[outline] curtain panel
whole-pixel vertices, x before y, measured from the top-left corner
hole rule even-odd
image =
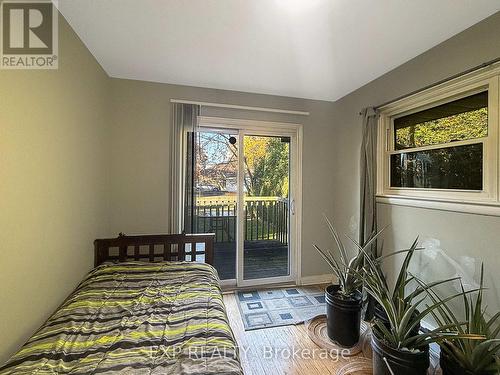
[[[360,170],[361,174],[360,179],[360,212],[359,235],[359,244],[364,245],[369,238],[377,231],[376,212],[376,188],[377,160],[376,148],[377,146],[377,125],[379,114],[374,108],[366,108],[361,111],[362,118],[362,138],[360,166]]]
[[[195,141],[198,124],[198,117],[200,113],[200,106],[191,104],[172,103],[171,149],[171,161],[170,166],[171,170],[170,207],[170,233],[192,232],[192,213],[194,194],[194,188],[193,184],[195,163],[196,163],[195,146]]]
[[[379,115],[377,111],[373,108],[366,108],[361,111],[362,121],[362,139],[360,165],[360,212],[359,235],[358,243],[362,246],[377,232],[376,191],[377,159],[376,149],[377,147],[377,126]],[[367,321],[373,320],[374,312],[374,300],[363,290],[363,319]],[[371,252],[377,252],[377,245],[376,242],[371,246]]]

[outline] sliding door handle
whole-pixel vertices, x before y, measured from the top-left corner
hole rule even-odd
[[[290,204],[290,211],[292,215],[295,215],[295,200],[293,199],[291,199]]]

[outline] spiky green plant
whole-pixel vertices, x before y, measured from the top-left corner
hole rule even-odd
[[[459,278],[451,278],[426,284],[419,280],[407,271],[414,252],[418,249],[416,239],[407,252],[398,275],[394,288],[390,288],[382,272],[380,264],[381,258],[377,258],[370,252],[358,245],[359,250],[366,256],[362,273],[363,285],[366,290],[382,307],[387,315],[391,327],[386,327],[382,322],[375,320],[376,328],[375,333],[380,337],[390,346],[396,349],[407,349],[411,350],[423,348],[430,343],[442,341],[447,338],[460,338],[477,339],[483,337],[479,335],[465,334],[456,331],[457,323],[451,323],[440,326],[430,332],[414,334],[415,329],[423,318],[440,307],[445,305],[451,300],[462,295],[462,293],[454,294],[424,307],[421,312],[417,310],[424,301],[430,290],[439,285],[458,279]],[[407,294],[407,285],[415,280],[420,284],[411,292]]]
[[[472,340],[464,338],[450,341],[447,340],[442,343],[441,348],[450,360],[458,364],[462,368],[467,370],[472,374],[491,375],[498,374],[500,367],[499,357],[500,347],[500,339],[497,338],[500,333],[500,311],[493,315],[490,319],[486,320],[485,317],[486,307],[483,307],[483,296],[484,268],[481,264],[480,283],[479,290],[475,296],[467,296],[462,284],[463,305],[465,316],[465,324],[461,324],[455,313],[445,304],[441,305],[438,309],[432,312],[433,317],[438,324],[442,326],[449,325],[455,325],[458,332],[463,335],[468,334],[482,335],[485,338],[481,340]],[[442,300],[438,294],[430,290],[430,297],[435,304]]]
[[[316,245],[313,245],[317,250],[329,266],[336,277],[338,281],[340,288],[339,292],[346,297],[352,296],[355,292],[360,290],[363,282],[359,272],[363,265],[364,256],[363,251],[359,250],[355,256],[349,257],[347,250],[330,220],[324,215],[325,220],[337,246],[338,252],[337,258],[329,249],[325,250],[322,249]],[[366,252],[377,238],[380,232],[379,232],[368,240],[363,248]]]

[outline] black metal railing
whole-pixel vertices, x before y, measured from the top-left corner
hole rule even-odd
[[[269,240],[274,240],[284,244],[288,244],[288,221],[289,217],[288,202],[288,198],[272,197],[245,198],[244,217],[244,232],[246,241]],[[198,233],[215,233],[215,242],[231,242],[236,241],[237,225],[236,219],[238,210],[236,200],[220,199],[209,197],[197,200],[194,215],[195,227]]]

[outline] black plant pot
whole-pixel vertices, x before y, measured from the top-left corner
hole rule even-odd
[[[384,326],[390,329],[390,323],[387,315],[385,311],[382,306],[377,302],[375,302],[374,311],[374,318],[378,320],[383,323]]]
[[[382,322],[384,326],[390,330],[391,326],[389,320],[385,311],[381,305],[377,302],[375,303],[374,312],[374,318]],[[411,333],[413,334],[411,335],[417,335],[420,329],[420,324],[419,324],[413,328]],[[419,310],[416,310],[413,315],[415,316],[419,314]]]
[[[377,331],[374,329],[372,336],[373,366],[373,375],[391,375],[388,365],[391,367],[392,373],[397,375],[401,374],[408,375],[426,375],[430,364],[429,357],[429,350],[428,346],[421,350],[412,352],[395,349],[385,344],[382,340],[377,337]]]
[[[362,301],[362,297],[361,293],[357,292],[351,297],[345,297],[339,293],[340,288],[339,285],[330,285],[325,292],[325,297],[327,309],[327,332],[330,339],[344,347],[352,347],[359,341]]]
[[[445,351],[441,347],[440,356],[440,365],[443,375],[474,375],[474,373],[468,370],[463,368],[455,361],[447,355]],[[446,345],[444,342],[442,345]]]

